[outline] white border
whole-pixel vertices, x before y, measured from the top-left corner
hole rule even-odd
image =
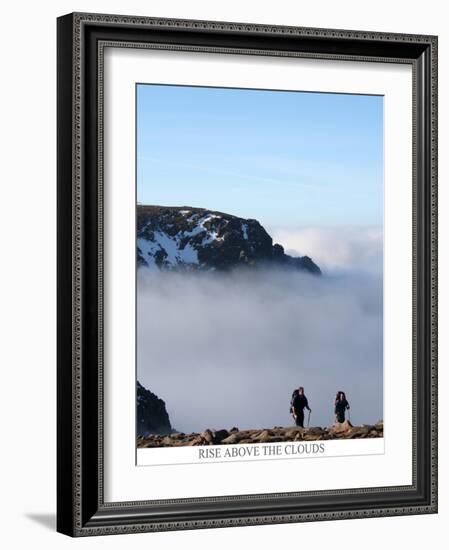
[[[104,301],[104,496],[105,502],[335,489],[400,485],[410,485],[412,481],[412,345],[412,74],[410,65],[248,56],[114,48],[105,48],[105,98],[104,273],[105,290]],[[384,95],[385,138],[384,283],[384,389],[385,451],[383,455],[318,458],[311,460],[288,459],[284,460],[136,467],[135,430],[135,92],[135,82],[160,83],[377,94]]]

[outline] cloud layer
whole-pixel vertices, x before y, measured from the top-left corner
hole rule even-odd
[[[291,424],[289,401],[293,388],[304,385],[312,410],[311,425],[327,425],[333,421],[333,399],[337,390],[344,389],[351,404],[352,421],[356,423],[373,423],[382,417],[382,279],[380,275],[367,273],[314,276],[292,272],[270,271],[251,271],[222,275],[212,274],[152,273],[143,268],[138,271],[138,380],[164,400],[173,426],[180,431],[188,432],[211,428],[256,428]]]
[[[279,227],[267,228],[274,241],[282,244],[287,253],[296,256],[307,254],[318,264],[323,271],[332,272],[338,271],[343,272],[354,271],[381,274],[383,267],[383,234],[382,227],[371,226],[367,227],[348,227],[309,227],[305,228]]]

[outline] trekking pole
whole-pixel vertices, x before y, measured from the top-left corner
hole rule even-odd
[[[350,409],[348,409],[348,418],[349,422],[351,422],[351,418]]]
[[[307,427],[309,427],[310,421],[311,412],[309,409],[308,416]]]

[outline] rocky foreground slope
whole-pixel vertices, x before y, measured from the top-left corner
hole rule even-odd
[[[324,428],[318,427],[301,428],[297,427],[276,427],[269,429],[240,430],[236,427],[229,430],[206,430],[201,433],[193,433],[189,434],[177,433],[166,435],[151,435],[144,437],[137,437],[137,448],[186,446],[217,445],[263,443],[285,442],[292,441],[314,441],[323,440],[377,438],[383,437],[383,422],[381,421],[373,425],[352,426],[349,421]]]
[[[137,264],[154,270],[228,271],[237,267],[279,267],[320,274],[320,269],[308,256],[296,257],[285,254],[284,249],[280,244],[273,243],[273,239],[257,220],[241,218],[233,215],[200,208],[186,207],[172,207],[149,205],[137,205]]]
[[[171,434],[173,431],[164,401],[143,386],[137,381],[136,393],[137,409],[137,436],[145,436],[151,434],[158,434],[162,435]]]

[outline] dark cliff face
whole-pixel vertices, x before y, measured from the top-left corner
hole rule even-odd
[[[137,436],[143,437],[156,434],[161,435],[165,435],[173,433],[169,417],[165,406],[165,402],[150,391],[145,388],[137,381]]]
[[[137,209],[137,257],[138,265],[157,270],[213,270],[224,271],[239,267],[280,267],[291,268],[316,274],[321,274],[319,267],[307,256],[297,258],[287,255],[281,245],[275,244],[270,236],[257,220],[240,218],[232,215],[204,209],[188,207],[171,207],[139,205]]]

